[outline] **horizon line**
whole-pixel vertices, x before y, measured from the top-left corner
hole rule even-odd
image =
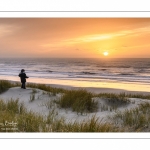
[[[150,59],[150,57],[0,57],[0,59],[6,59],[10,58],[14,59],[18,58],[22,59],[23,58],[28,59],[26,58],[31,59],[29,58],[34,59],[40,58],[41,60],[41,58],[44,59]]]

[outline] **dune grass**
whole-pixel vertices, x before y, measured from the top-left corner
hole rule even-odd
[[[83,89],[79,90],[74,90],[66,91],[62,96],[57,102],[60,106],[60,107],[65,108],[71,108],[72,110],[78,112],[76,113],[81,113],[81,114],[85,112],[93,112],[97,111],[98,107],[98,102],[92,99],[93,96],[92,93],[90,93]]]
[[[104,124],[99,122],[98,120],[99,119],[94,116],[90,119],[86,121],[80,122],[73,122],[67,123],[65,122],[65,118],[60,118],[56,116],[58,115],[53,109],[46,118],[44,116],[34,113],[31,111],[27,111],[23,104],[19,104],[18,101],[19,100],[11,100],[7,102],[5,102],[2,100],[0,100],[0,132],[114,132],[118,131],[118,128],[116,128],[112,125],[107,123]],[[9,122],[13,122],[17,124],[15,126],[16,130],[7,130],[13,127],[7,124],[5,123],[11,123]],[[2,127],[2,123],[4,124]]]
[[[150,94],[145,95],[143,94],[126,94],[125,93],[126,97],[135,98],[146,99],[150,100]]]
[[[39,84],[27,83],[27,85],[28,87],[40,89],[51,93],[55,96],[57,93],[63,93],[67,90],[60,88],[54,88],[50,86],[43,84]]]
[[[80,122],[74,121],[76,122],[70,123],[65,123],[65,121],[62,117],[58,122],[58,120],[51,124],[51,130],[49,131],[56,132],[117,132],[121,131],[119,132],[123,131],[121,130],[118,128],[117,128],[111,124],[107,123],[101,123],[98,118],[97,119],[94,115],[92,118],[87,121],[84,120]]]
[[[96,95],[99,97],[108,98],[114,99],[113,100],[113,102],[116,98],[117,101],[120,101],[124,103],[124,104],[129,102],[129,98],[135,98],[146,99],[150,100],[150,94],[145,94],[147,95],[141,94],[132,94],[122,93],[118,94],[110,93],[101,93]]]
[[[113,118],[114,122],[115,120],[116,125],[119,124],[120,124],[121,127],[126,129],[128,131],[135,132],[139,132],[150,131],[150,103],[142,103],[144,104],[140,104],[139,107],[129,110],[127,110],[123,112],[117,112],[117,113]]]
[[[35,94],[33,92],[30,96],[29,102],[33,102],[35,99]]]
[[[125,97],[127,96],[123,93],[118,94],[110,93],[99,93],[101,94],[97,94],[97,97],[101,98],[101,100],[103,100],[105,104],[100,104],[99,106],[99,110],[102,111],[118,111],[116,110],[120,107],[122,107],[126,105],[130,104],[130,101],[128,97]]]
[[[116,112],[116,115],[112,119],[112,124],[108,123],[101,123],[98,118],[94,116],[86,121],[76,122],[78,121],[66,123],[65,118],[59,118],[57,113],[53,108],[52,110],[54,104],[48,104],[51,106],[49,116],[45,117],[27,110],[24,105],[19,103],[18,99],[15,100],[11,99],[7,101],[0,100],[0,132],[146,132],[150,131],[150,103],[141,104],[136,108],[131,110],[127,110],[123,112]],[[111,94],[105,93],[97,94],[93,94],[83,89],[77,90],[66,90],[59,88],[52,88],[52,87],[40,84],[28,84],[28,87],[41,89],[49,93],[50,96],[58,93],[62,93],[62,97],[60,99],[53,101],[56,103],[62,108],[70,108],[78,113],[91,112],[96,112],[98,108],[98,101],[94,100],[94,97],[99,97],[105,100],[107,105],[114,106],[123,106],[129,104],[130,102],[129,98],[137,98],[150,99],[150,95],[143,95],[139,94],[135,95],[122,93],[118,94]],[[0,80],[0,93],[6,91],[9,87],[21,86],[17,83],[11,83],[8,81]],[[12,121],[17,123],[16,129],[15,131],[6,129],[6,125],[3,125],[7,122],[12,122]],[[37,91],[33,89],[32,94],[35,94]],[[102,108],[107,110],[109,108]]]
[[[37,90],[33,88],[32,90],[32,94],[34,94],[38,92]]]
[[[0,124],[1,122],[0,131],[2,132],[39,132],[39,127],[42,126],[44,125],[42,124],[46,124],[43,117],[30,111],[28,112],[26,108],[25,108],[23,103],[20,104],[18,101],[18,100],[19,99],[15,100],[12,99],[6,102],[5,102],[2,100],[0,100]],[[15,126],[11,126],[7,123],[9,123],[13,122],[17,124],[15,127],[16,128],[18,128],[14,131],[13,129],[11,130],[9,129]]]
[[[129,98],[127,97],[125,93],[116,94],[110,93],[100,93],[102,94],[98,94],[98,97],[105,99],[105,100],[108,104],[113,105],[119,106],[129,104],[130,102]]]
[[[4,92],[10,88],[13,87],[21,85],[20,84],[16,82],[17,83],[12,83],[6,80],[0,80],[0,93]]]
[[[35,95],[38,91],[37,90],[33,88],[30,96],[29,102],[33,102],[35,99]]]
[[[62,108],[72,108],[72,110],[78,112],[76,113],[81,113],[81,114],[85,112],[93,112],[97,110],[98,106],[97,107],[97,102],[92,99],[93,95],[94,94],[90,93],[83,89],[79,90],[67,90],[60,88],[55,88],[48,86],[47,86],[43,84],[33,84],[29,83],[28,86],[28,87],[40,89],[48,92],[50,96],[54,96],[59,93],[62,93],[62,97],[58,100],[55,102]]]

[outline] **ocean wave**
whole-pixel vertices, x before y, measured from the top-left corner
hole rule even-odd
[[[95,67],[102,68],[132,68],[132,66],[128,66],[127,64],[127,66],[121,65],[98,65]]]
[[[109,70],[107,69],[97,69],[103,71]]]
[[[146,73],[146,70],[142,69],[141,69],[136,72],[140,73]]]
[[[46,72],[52,73],[54,71],[48,70]]]
[[[90,74],[88,75],[92,74],[96,74],[97,73],[89,72],[84,72],[84,71],[80,73],[85,74]]]
[[[120,68],[133,68],[130,66],[117,66]]]
[[[132,76],[136,74],[130,73],[121,73],[117,75],[121,75],[125,76],[128,75],[126,76],[131,75]]]
[[[31,59],[33,60],[25,59],[18,59],[13,60],[9,59],[0,59],[0,75],[6,75],[18,76],[18,74],[23,67],[26,71],[27,75],[38,78],[49,78],[49,79],[53,78],[62,79],[67,78],[68,80],[73,79],[81,79],[96,81],[103,79],[117,81],[131,81],[146,82],[150,81],[150,69],[149,63],[150,65],[150,60],[148,59],[114,59],[110,61],[101,60],[93,59]]]

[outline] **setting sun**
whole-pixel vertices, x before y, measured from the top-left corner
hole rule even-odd
[[[108,55],[108,52],[104,52],[103,55],[106,56]]]
[[[149,41],[150,37],[150,18],[0,18],[0,58],[9,57],[14,57],[12,58],[21,57],[29,57],[40,58],[38,57],[47,58],[102,58],[139,58],[150,58],[150,45]]]

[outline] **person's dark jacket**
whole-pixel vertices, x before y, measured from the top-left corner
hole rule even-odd
[[[21,82],[24,82],[22,83],[26,82],[26,78],[28,78],[30,77],[27,77],[25,73],[23,72],[22,71],[19,75],[19,76],[21,80]]]

